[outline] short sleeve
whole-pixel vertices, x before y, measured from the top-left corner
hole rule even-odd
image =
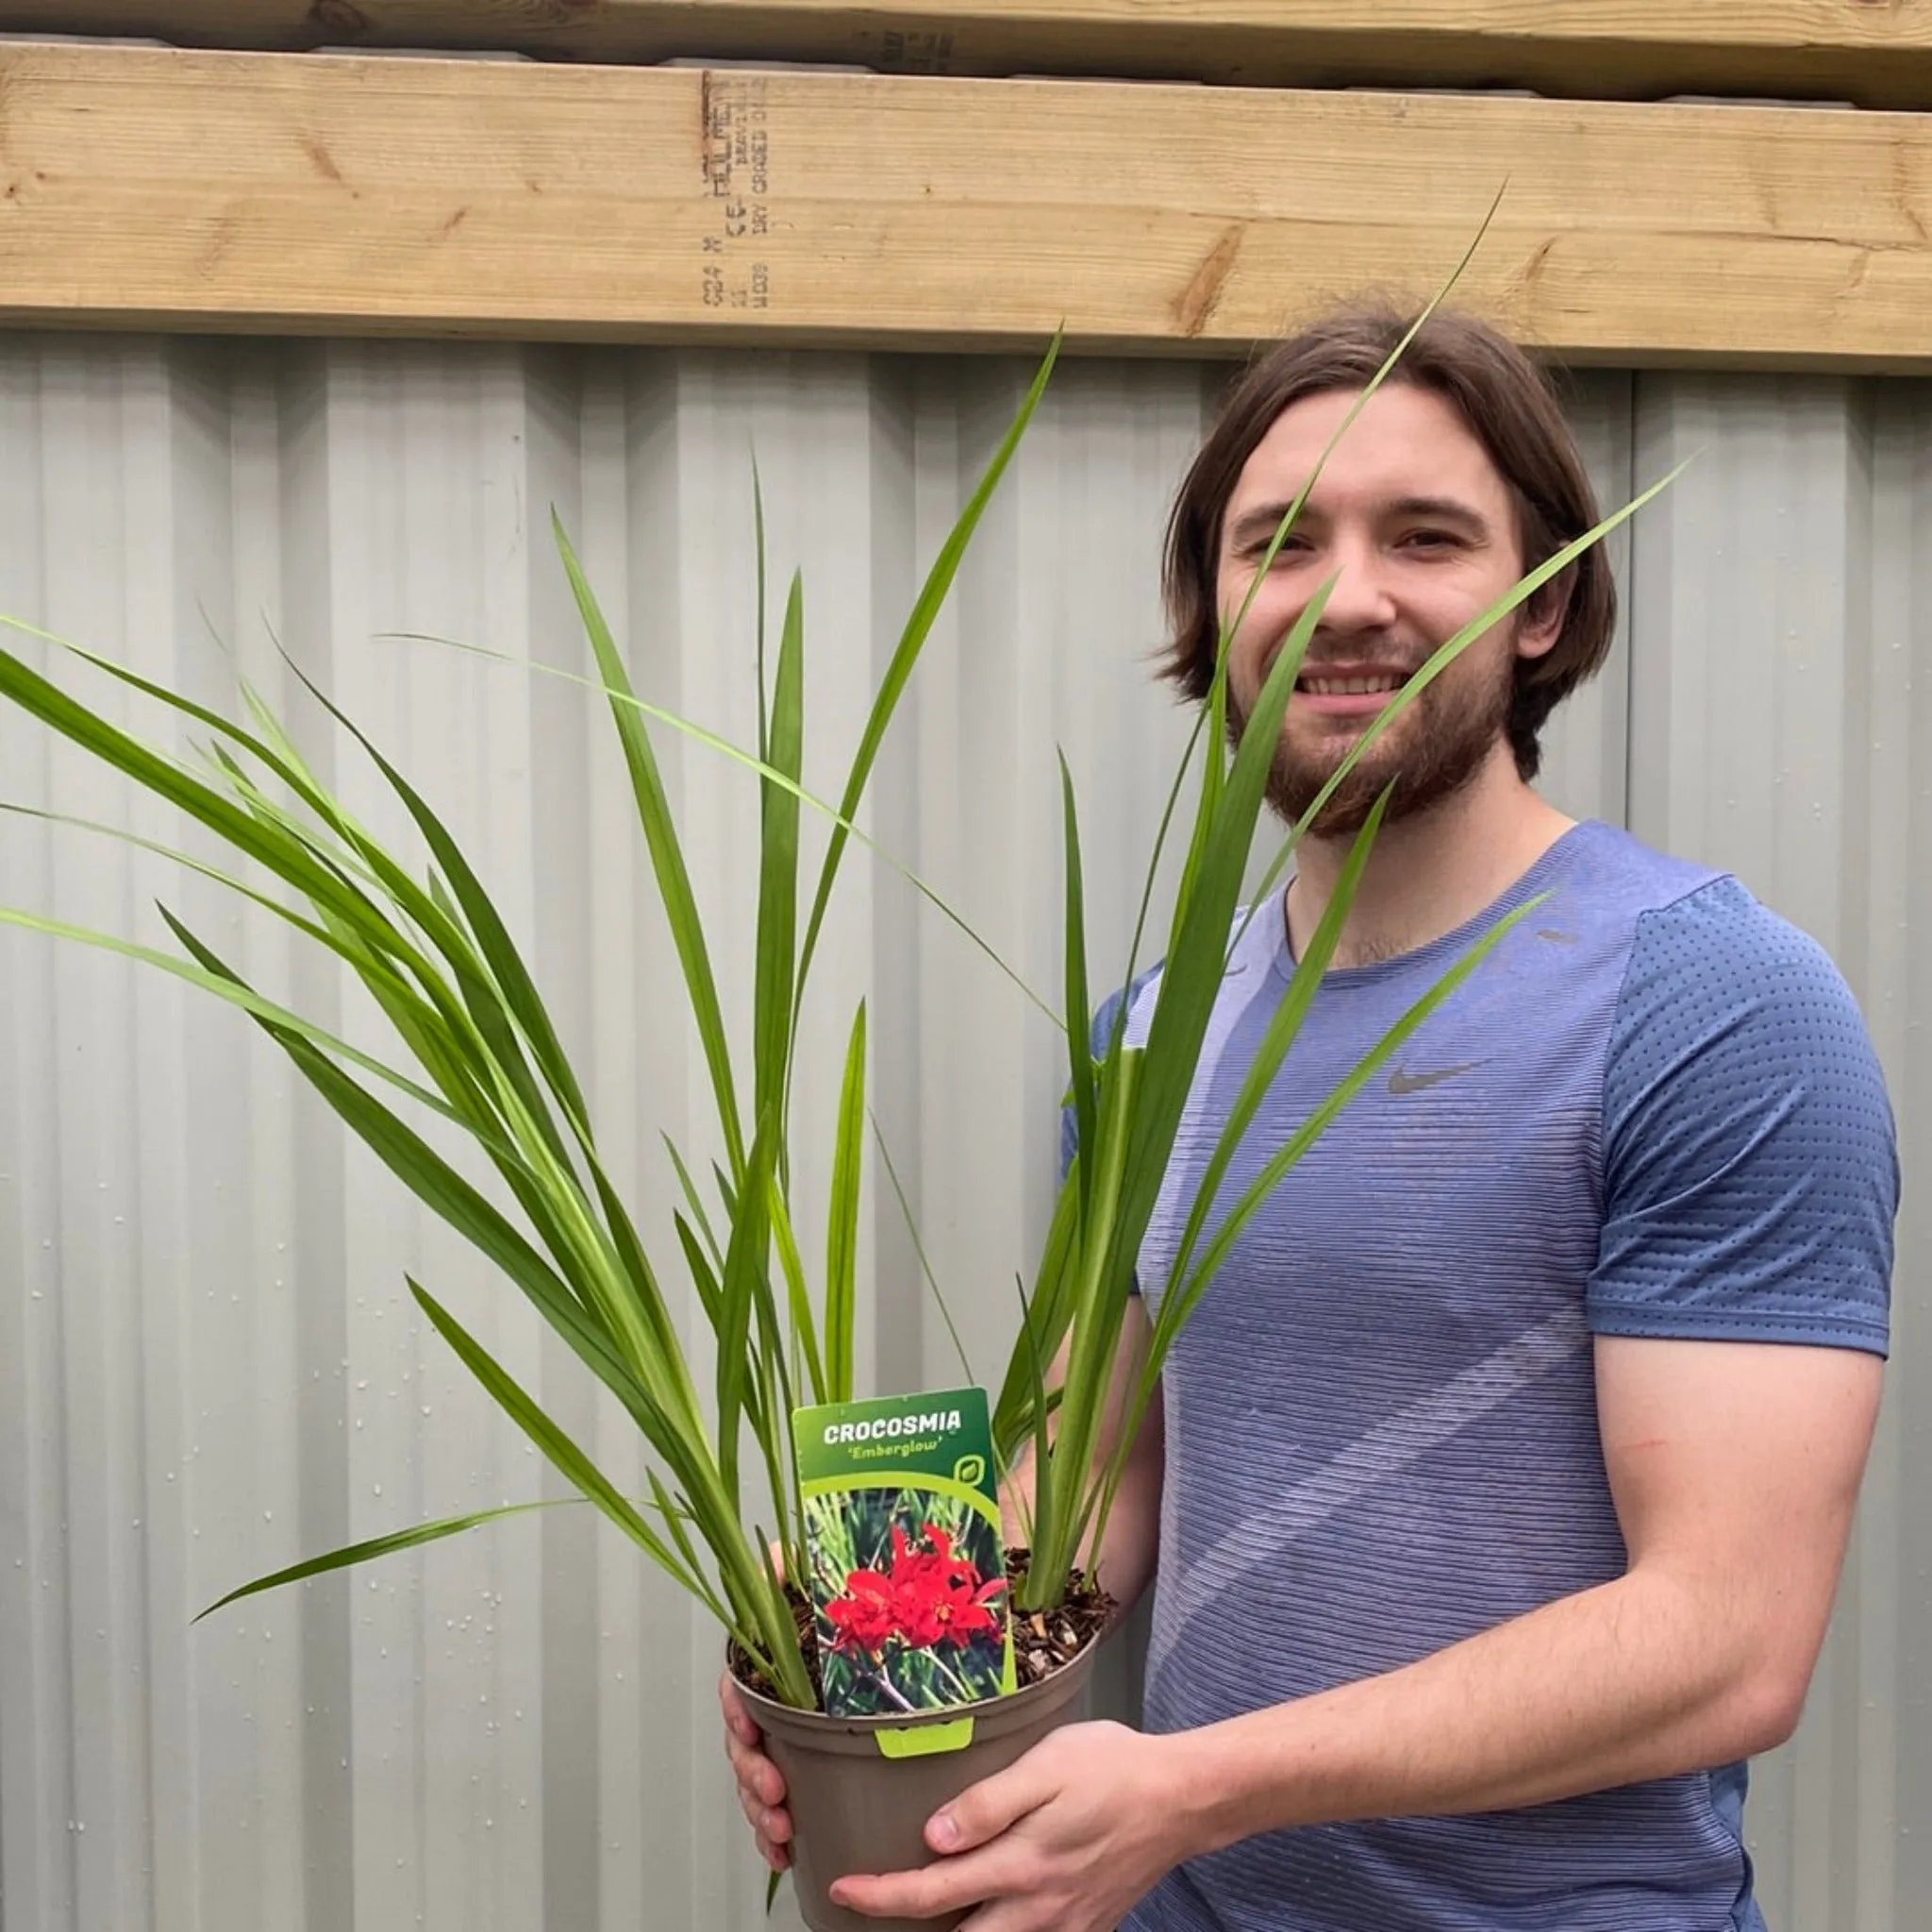
[[[1822,948],[1724,878],[1640,919],[1608,1043],[1604,1090],[1603,1230],[1585,1307],[1591,1330],[1606,1335],[1828,1344],[1886,1353],[1898,1169],[1893,1121],[1881,1073],[1852,993]]]
[[[1090,1034],[1090,1049],[1096,1060],[1103,1058],[1118,1016],[1159,973],[1158,965],[1138,975],[1129,985],[1114,991],[1096,1011]],[[1058,1169],[1058,1179],[1063,1185],[1078,1145],[1076,1114],[1070,1101],[1061,1107]],[[1133,1283],[1133,1292],[1140,1293],[1138,1276]]]
[[[1096,1062],[1105,1057],[1113,1026],[1124,1007],[1138,997],[1141,991],[1152,982],[1161,969],[1158,965],[1137,975],[1130,984],[1111,993],[1095,1012],[1090,1032],[1090,1050]],[[1058,1180],[1063,1184],[1078,1144],[1076,1113],[1070,1101],[1063,1101],[1061,1108],[1058,1167]]]

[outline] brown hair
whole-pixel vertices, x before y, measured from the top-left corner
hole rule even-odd
[[[1236,385],[1182,484],[1167,528],[1163,582],[1172,635],[1161,671],[1191,697],[1206,697],[1212,680],[1219,626],[1217,583],[1223,516],[1245,463],[1271,425],[1289,408],[1310,395],[1366,387],[1414,321],[1388,308],[1365,307],[1340,310],[1264,354]],[[1583,461],[1551,381],[1521,349],[1489,325],[1464,315],[1440,310],[1424,325],[1389,378],[1441,396],[1458,411],[1501,475],[1514,507],[1523,570],[1533,569],[1593,526],[1599,514]],[[1568,591],[1563,625],[1555,645],[1541,658],[1518,659],[1507,729],[1518,770],[1525,780],[1535,777],[1541,762],[1540,731],[1556,704],[1600,668],[1610,645],[1616,608],[1608,559],[1598,543],[1531,598],[1526,609],[1544,612]]]

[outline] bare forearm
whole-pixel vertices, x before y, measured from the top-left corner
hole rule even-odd
[[[1667,1574],[1632,1575],[1567,1598],[1402,1670],[1174,1738],[1188,1774],[1179,1787],[1199,1793],[1190,1852],[1206,1852],[1263,1831],[1357,1818],[1478,1812],[1531,1805],[1730,1761],[1781,1740],[1796,1719],[1790,1670],[1769,1674],[1748,1642],[1745,1616],[1714,1636],[1711,1603]]]
[[[1105,1530],[1104,1543],[1094,1566],[1101,1585],[1113,1597],[1122,1616],[1141,1599],[1155,1574],[1158,1552],[1162,1469],[1158,1455],[1137,1455],[1125,1471]]]
[[[1734,1761],[1780,1742],[1795,1726],[1830,1613],[1881,1391],[1877,1359],[1835,1349],[1600,1338],[1597,1347],[1600,1421],[1610,1484],[1631,1566],[1620,1579],[1558,1600],[1402,1670],[1174,1738],[1177,1789],[1200,1793],[1200,1810],[1181,1825],[1202,1851],[1265,1830],[1355,1818],[1477,1812],[1532,1805]]]
[[[1077,1560],[1113,1597],[1124,1612],[1144,1592],[1156,1566],[1165,1455],[1164,1400],[1158,1380],[1140,1415],[1106,1523],[1090,1525]],[[1088,1481],[1096,1480],[1116,1454],[1136,1407],[1151,1335],[1144,1309],[1136,1300],[1124,1322],[1105,1396]],[[1009,1545],[1026,1543],[1033,1516],[1036,1471],[1032,1445],[1028,1442],[1000,1484],[1004,1529]],[[1063,1385],[1071,1353],[1071,1340],[1059,1350],[1047,1379],[1049,1388]],[[1058,1419],[1049,1424],[1050,1438],[1058,1443]],[[1103,1534],[1096,1550],[1093,1531]]]
[[[1139,1600],[1154,1574],[1158,1548],[1161,1467],[1158,1458],[1142,1455],[1131,1459],[1124,1474],[1105,1528],[1103,1545],[1096,1554],[1090,1540],[1081,1554],[1082,1566],[1094,1573],[1124,1613]],[[1030,1448],[1009,1474],[1001,1491],[1004,1531],[1009,1545],[1024,1544],[1033,1504],[1033,1459]]]

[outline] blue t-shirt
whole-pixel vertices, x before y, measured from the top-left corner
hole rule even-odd
[[[1400,1667],[1626,1568],[1599,1441],[1591,1335],[1785,1341],[1885,1351],[1897,1167],[1886,1090],[1854,1001],[1823,951],[1725,876],[1655,854],[1621,831],[1592,822],[1565,835],[1489,914],[1413,954],[1330,974],[1219,1196],[1229,1204],[1286,1137],[1492,920],[1531,896],[1551,893],[1333,1124],[1250,1224],[1177,1339],[1163,1372],[1167,1464],[1143,1722],[1155,1732],[1194,1727]],[[1257,1837],[1172,1873],[1127,1921],[1141,1932],[1757,1932],[1741,1827],[1742,1765],[1507,1812],[1344,1824]],[[1161,1292],[1199,1176],[1292,966],[1278,909],[1263,908],[1232,958],[1139,1270],[1150,1301]],[[1158,975],[1127,990],[1129,1041],[1144,1039]]]

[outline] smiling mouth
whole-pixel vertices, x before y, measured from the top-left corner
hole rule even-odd
[[[1407,671],[1352,671],[1348,673],[1332,673],[1318,670],[1303,672],[1294,682],[1294,689],[1310,697],[1386,697],[1408,682]]]
[[[1318,696],[1362,695],[1393,693],[1407,681],[1404,675],[1392,673],[1341,676],[1304,673],[1296,680],[1296,691]]]

